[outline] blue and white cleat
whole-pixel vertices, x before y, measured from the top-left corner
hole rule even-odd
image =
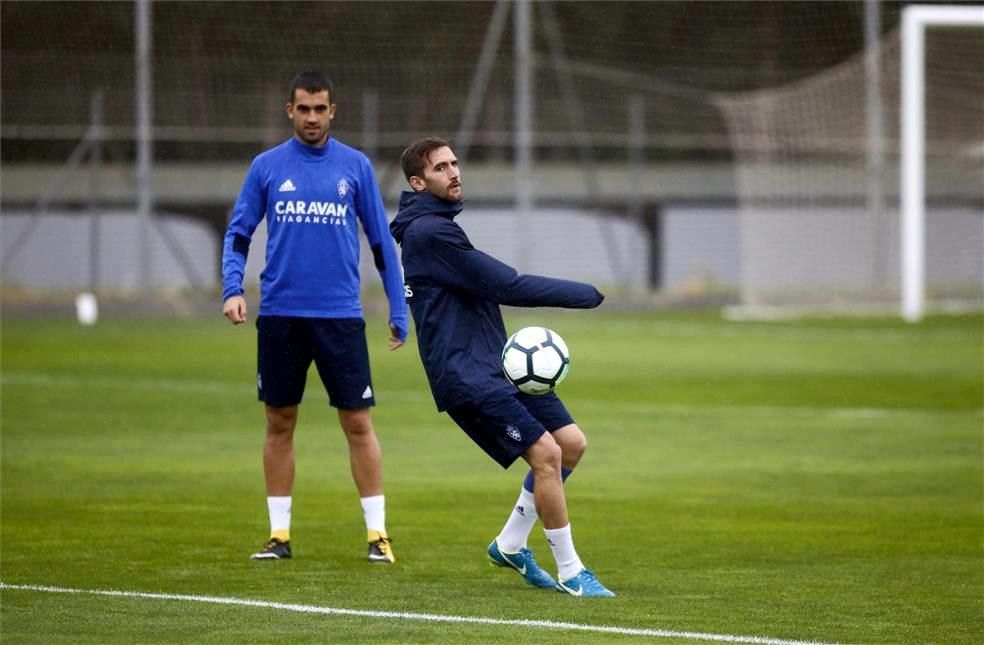
[[[558,581],[556,584],[556,591],[579,597],[613,597],[616,595],[600,583],[593,572],[586,568],[575,576],[565,581]]]
[[[531,551],[526,548],[514,553],[505,552],[500,549],[496,539],[494,539],[489,546],[487,552],[491,564],[495,566],[515,569],[527,583],[535,587],[547,589],[556,588],[557,584],[552,577],[538,566]]]

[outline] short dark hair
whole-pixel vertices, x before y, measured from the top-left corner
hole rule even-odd
[[[431,136],[419,140],[407,147],[402,154],[401,159],[401,167],[408,182],[412,176],[422,177],[430,155],[433,151],[443,147],[450,147],[449,143],[445,140],[435,136]]]
[[[293,103],[295,99],[296,90],[301,89],[312,94],[327,90],[328,94],[329,103],[334,103],[334,89],[332,81],[325,75],[319,71],[313,70],[306,70],[297,74],[291,82],[288,102]]]

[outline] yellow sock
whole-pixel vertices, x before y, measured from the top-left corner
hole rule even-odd
[[[386,538],[387,537],[386,533],[369,529],[371,530],[367,530],[368,542],[375,542],[382,538]]]
[[[279,530],[272,531],[271,535],[271,539],[277,539],[283,542],[288,542],[290,538],[289,537],[289,530],[285,529],[281,529]]]

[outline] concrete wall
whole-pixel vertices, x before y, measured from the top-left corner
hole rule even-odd
[[[0,219],[0,236],[4,269],[1,279],[5,285],[41,289],[83,289],[89,286],[93,268],[97,273],[98,287],[106,289],[135,290],[140,286],[139,233],[137,217],[129,211],[105,211],[98,217],[98,229],[94,229],[89,216],[76,213],[51,213],[38,217],[29,212],[4,210]],[[149,232],[151,286],[158,288],[208,287],[219,283],[220,277],[217,271],[220,250],[213,232],[198,221],[178,215],[163,214],[157,217]],[[90,242],[95,230],[98,241],[98,258],[93,261]],[[29,235],[15,248],[22,235],[30,230]],[[179,251],[175,253],[168,245],[168,238]]]
[[[883,276],[890,290],[898,287],[898,233],[896,213],[887,213],[879,230],[857,209],[778,210],[742,212],[727,207],[667,209],[664,213],[664,252],[661,268],[666,288],[680,290],[697,283],[737,289],[740,284],[767,292],[770,288],[807,289],[828,280],[849,291],[869,288],[875,259],[882,252]],[[601,285],[624,284],[645,286],[648,274],[649,240],[641,226],[627,220],[574,210],[542,209],[524,221],[507,209],[467,208],[457,220],[477,247],[526,272],[586,281]],[[23,242],[1,277],[5,284],[34,288],[83,289],[89,284],[90,217],[77,214],[50,214],[41,218],[32,234]],[[220,283],[219,266],[220,242],[209,228],[196,221],[173,215],[160,215],[151,231],[152,284],[157,287],[215,287]],[[967,209],[937,209],[930,214],[927,227],[927,281],[930,288],[950,284],[981,293],[984,277],[984,218],[979,210]],[[137,220],[129,213],[113,212],[100,217],[98,270],[101,288],[136,289],[138,285]],[[5,261],[13,251],[12,246],[35,218],[30,212],[5,211],[0,219],[0,237]],[[263,262],[266,240],[265,224],[261,224],[254,237],[246,273],[246,283],[257,284]],[[362,271],[366,284],[379,284],[369,251],[364,246]],[[167,246],[163,232],[173,239],[190,265],[190,277],[178,256]]]

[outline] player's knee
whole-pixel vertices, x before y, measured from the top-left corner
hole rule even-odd
[[[585,435],[575,426],[576,432],[567,437],[565,442],[562,446],[565,458],[569,458],[576,461],[580,459],[586,451],[587,445],[587,440]]]
[[[580,461],[586,450],[587,442],[583,435],[577,441],[563,446],[563,455],[562,460],[565,466],[572,468]]]
[[[295,428],[297,420],[297,407],[293,406],[278,408],[268,406],[266,411],[267,421],[267,431],[268,435],[283,436],[289,436]]]
[[[562,451],[562,457],[564,466],[571,468],[578,463],[586,450],[587,444],[587,440],[584,434],[577,425],[571,424],[554,432],[554,438],[561,447]]]
[[[373,435],[373,428],[370,414],[368,408],[353,410],[340,410],[339,415],[342,428],[347,437],[351,439],[362,439]]]
[[[559,444],[549,434],[545,434],[531,447],[530,454],[531,467],[536,475],[552,476],[555,472],[559,477],[563,452]]]

